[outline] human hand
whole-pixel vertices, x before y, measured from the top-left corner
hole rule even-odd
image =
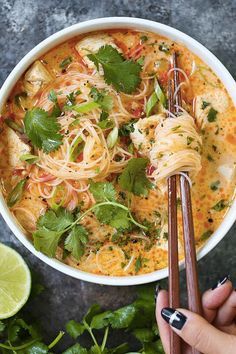
[[[207,354],[236,354],[236,293],[231,282],[227,276],[218,281],[218,283],[211,289],[205,292],[202,297],[203,316],[202,317],[185,309],[170,309],[168,306],[168,292],[157,287],[156,310],[156,317],[159,328],[161,338],[166,354],[171,354],[169,346],[170,338],[170,331],[172,330],[178,334],[184,341],[202,353]],[[183,349],[184,354],[191,353],[190,349],[184,344]]]

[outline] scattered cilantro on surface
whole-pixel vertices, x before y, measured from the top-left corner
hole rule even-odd
[[[127,191],[131,192],[136,195],[140,195],[147,196],[148,194],[149,189],[153,189],[153,185],[146,176],[146,170],[149,160],[144,158],[133,158],[131,159],[130,159],[127,165],[120,176],[118,182],[121,188]]]
[[[73,342],[71,346],[66,348],[63,339],[64,332],[60,331],[50,344],[45,343],[43,336],[41,331],[42,321],[40,327],[36,319],[30,320],[30,315],[27,313],[27,320],[23,309],[16,315],[11,318],[0,321],[0,353],[31,354],[51,354],[59,352],[63,354],[116,354],[135,353],[164,354],[156,323],[155,314],[154,286],[150,285],[138,287],[138,293],[136,299],[131,303],[114,310],[107,309],[104,312],[98,304],[92,305],[87,311],[80,322],[73,319],[69,320],[65,325],[65,329],[68,335],[72,338]],[[112,346],[112,341],[117,332],[125,334],[125,337],[133,342],[134,336],[137,340],[135,350],[126,341],[121,339],[121,343],[115,347]],[[54,348],[61,341],[65,351],[58,351],[59,347]],[[80,344],[87,337],[87,348]],[[67,217],[64,218],[63,225],[66,224]],[[29,303],[34,298],[31,293]],[[32,289],[35,287],[33,277]],[[43,287],[41,284],[40,288],[42,291]],[[55,226],[53,221],[52,225]]]
[[[135,91],[139,85],[141,81],[140,75],[141,69],[141,65],[133,60],[125,60],[121,53],[120,53],[114,48],[110,45],[105,45],[99,49],[99,51],[95,54],[88,54],[88,58],[93,62],[99,71],[99,63],[102,67],[104,72],[104,78],[107,84],[112,84],[117,91],[121,91],[127,93],[131,93]]]
[[[55,116],[49,116],[45,110],[36,107],[31,110],[27,111],[24,119],[25,131],[26,134],[31,141],[32,144],[36,147],[43,150],[46,153],[56,150],[62,144],[62,140],[63,136],[59,133],[60,129],[60,125],[57,120]]]

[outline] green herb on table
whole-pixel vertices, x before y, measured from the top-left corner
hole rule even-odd
[[[73,339],[73,344],[62,351],[53,349],[60,343],[65,348],[63,341],[64,332],[60,331],[51,342],[50,344],[45,343],[38,324],[36,320],[30,322],[27,314],[27,321],[23,310],[13,317],[5,320],[0,321],[0,354],[12,353],[17,354],[51,354],[59,352],[63,354],[116,354],[135,353],[164,354],[156,323],[155,314],[154,287],[151,285],[139,287],[136,299],[131,303],[115,310],[109,310],[103,311],[99,305],[95,304],[90,307],[79,323],[73,319],[67,322],[65,326],[67,334]],[[118,346],[112,348],[112,339],[119,333],[121,338],[123,333],[127,339],[137,339],[135,351],[126,341],[122,340]],[[87,337],[88,346],[85,347],[80,344],[82,338]],[[37,286],[42,290],[42,285],[37,281]],[[33,277],[32,289],[35,288],[35,281]],[[31,293],[30,299],[33,298]],[[45,332],[45,329],[41,329]]]
[[[127,93],[131,93],[135,91],[139,85],[141,81],[140,75],[141,69],[141,65],[133,60],[127,60],[114,48],[110,45],[106,45],[101,47],[97,53],[93,54],[88,54],[88,58],[93,61],[98,71],[99,69],[99,65],[101,65],[103,69],[105,82],[108,84],[112,84],[116,90]]]

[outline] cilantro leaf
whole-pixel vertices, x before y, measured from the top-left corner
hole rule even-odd
[[[49,257],[54,257],[56,252],[57,247],[60,239],[62,235],[62,233],[42,228],[38,230],[33,233],[34,245],[35,249],[45,254]]]
[[[62,354],[88,354],[89,352],[86,348],[82,347],[79,343],[77,343],[75,344],[63,352]]]
[[[70,321],[66,323],[66,330],[69,335],[74,339],[76,339],[81,335],[82,335],[85,329],[84,325],[75,321],[76,320],[70,320]]]
[[[96,304],[93,304],[88,310],[87,312],[83,318],[83,323],[85,323],[89,325],[90,325],[92,320],[94,316],[101,312],[101,309],[100,305]]]
[[[67,233],[71,229],[65,241],[65,249],[71,252],[76,259],[80,259],[84,252],[84,245],[87,241],[87,232],[83,226],[79,225],[72,225],[75,220],[75,215],[71,213],[65,208],[59,207],[56,211],[51,209],[46,211],[45,214],[40,217],[37,222],[37,230],[33,233],[34,243],[35,248],[40,251],[51,257],[55,256],[56,249],[61,238],[63,234]]]
[[[91,322],[91,328],[97,329],[101,329],[109,325],[109,320],[112,315],[112,311],[105,311],[105,312],[98,314],[94,316]]]
[[[24,119],[25,131],[26,134],[29,138],[34,146],[40,149],[43,149],[44,152],[48,153],[57,149],[62,144],[62,140],[63,136],[59,133],[60,129],[60,125],[57,120],[55,116],[49,117],[48,113],[44,110],[36,107],[31,110],[27,111]]]
[[[54,231],[62,231],[68,227],[74,220],[73,215],[66,209],[61,207],[56,211],[55,211],[51,209],[46,211],[44,215],[40,216],[37,222],[37,226],[40,228],[45,228]]]
[[[134,304],[130,304],[130,305],[125,306],[113,312],[113,314],[110,319],[110,323],[113,329],[114,328],[118,329],[122,328],[126,328],[129,327],[133,320],[137,312],[137,309]]]
[[[52,90],[49,92],[48,99],[54,103],[54,106],[52,111],[51,116],[57,117],[60,116],[61,112],[61,110],[59,106],[57,96],[55,91],[53,90]]]
[[[148,194],[148,190],[152,188],[153,188],[153,186],[146,176],[146,172],[145,171],[148,164],[148,159],[142,158],[133,158],[131,159],[130,159],[127,165],[120,176],[118,180],[118,182],[121,188],[130,192],[131,192],[136,195],[142,195],[147,196]]]
[[[133,60],[125,60],[121,54],[114,48],[110,45],[105,45],[99,49],[99,51],[95,54],[89,54],[88,57],[96,66],[98,70],[100,63],[102,67],[104,72],[104,78],[107,84],[112,84],[117,91],[121,91],[127,93],[131,93],[135,91],[141,81],[140,75],[141,69],[141,65]]]
[[[76,259],[79,260],[84,253],[84,246],[88,241],[88,233],[86,229],[83,226],[79,225],[75,225],[70,232],[65,241],[65,249],[71,252],[72,256]]]
[[[133,331],[134,336],[142,343],[149,342],[151,342],[155,337],[155,335],[151,329],[147,328],[138,328]]]
[[[135,129],[134,126],[135,121],[133,120],[132,120],[127,123],[122,125],[119,129],[119,136],[130,136],[130,133],[134,132]]]
[[[109,200],[110,201],[115,201],[116,199],[116,192],[114,186],[109,182],[93,182],[91,179],[90,184],[90,190],[94,197],[97,202],[101,202]]]
[[[95,209],[95,214],[97,218],[101,223],[110,225],[111,226],[117,229],[127,229],[131,227],[130,219],[128,211],[123,209],[118,206],[108,205],[102,205]]]

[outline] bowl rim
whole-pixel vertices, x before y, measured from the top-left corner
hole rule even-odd
[[[72,25],[53,34],[38,44],[22,58],[9,75],[2,86],[0,93],[0,112],[15,83],[22,75],[29,66],[39,57],[57,45],[64,42],[68,39],[80,34],[101,30],[122,28],[126,28],[153,32],[164,36],[183,44],[191,51],[201,58],[216,74],[221,80],[226,88],[236,106],[236,83],[231,75],[222,63],[210,51],[197,41],[188,35],[172,27],[161,23],[139,18],[127,17],[106,17],[86,21]],[[63,273],[78,279],[98,284],[120,286],[137,285],[151,282],[163,279],[168,276],[168,267],[147,274],[130,276],[114,276],[98,275],[82,271],[65,264],[55,259],[50,258],[40,252],[36,251],[33,245],[25,235],[22,228],[17,221],[8,208],[2,194],[0,196],[0,211],[5,221],[13,233],[28,250],[45,263]],[[199,260],[207,254],[221,241],[233,224],[236,218],[236,199],[234,201],[224,217],[222,222],[210,238],[197,252],[197,259]],[[184,268],[183,260],[180,264],[180,269]]]

